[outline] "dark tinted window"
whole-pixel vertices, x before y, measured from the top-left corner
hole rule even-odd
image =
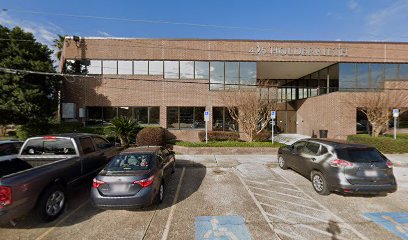
[[[117,156],[106,166],[105,171],[121,171],[119,172],[127,171],[146,170],[151,168],[152,164],[153,154],[128,154],[124,155],[119,155]]]
[[[98,137],[93,137],[95,144],[97,149],[105,149],[111,147],[111,144],[106,140],[102,138]]]
[[[321,146],[321,149],[319,155],[322,155],[328,153],[328,149],[324,146]]]
[[[16,147],[14,143],[7,143],[3,144],[0,144],[0,156],[4,156],[18,154],[18,149],[20,148],[16,148]]]
[[[86,137],[88,138],[80,138],[80,143],[83,153],[86,154],[94,152],[95,150],[94,146],[90,137]]]
[[[310,142],[309,141],[303,149],[303,153],[311,155],[317,155],[320,147],[320,145],[316,143]]]
[[[39,139],[33,139],[28,141],[22,152],[23,155],[40,155],[44,154],[51,155],[72,155],[76,154],[75,148],[70,139],[52,138],[49,139],[45,138],[41,138]]]
[[[385,161],[385,160],[379,152],[375,149],[374,148],[358,149],[348,148],[350,149],[343,149],[337,150],[337,154],[340,159],[343,159],[352,162],[360,163],[381,162]]]
[[[302,141],[298,142],[297,142],[293,144],[293,149],[296,151],[298,151],[303,150],[301,149],[305,146],[306,142]]]

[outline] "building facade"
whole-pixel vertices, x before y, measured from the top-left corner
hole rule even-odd
[[[65,39],[59,71],[67,74],[63,80],[62,117],[67,121],[83,121],[89,124],[103,124],[118,116],[126,116],[136,119],[140,124],[165,127],[179,139],[194,141],[198,140],[197,133],[204,128],[203,111],[210,111],[209,129],[221,131],[239,131],[239,126],[233,121],[225,107],[224,94],[238,90],[257,91],[261,100],[274,99],[278,101],[276,122],[280,132],[302,134],[312,136],[318,134],[319,130],[328,130],[328,138],[344,138],[348,135],[356,133],[357,112],[358,104],[346,101],[355,95],[393,89],[407,95],[408,83],[408,43],[274,41],[238,40],[154,39],[90,38],[73,38]],[[396,104],[396,108],[408,107]]]

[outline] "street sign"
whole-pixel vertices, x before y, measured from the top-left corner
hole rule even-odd
[[[393,109],[393,116],[394,118],[399,117],[399,109]]]
[[[276,111],[271,111],[271,119],[276,119]]]
[[[204,114],[204,121],[207,122],[209,121],[209,116],[210,118],[209,111],[205,111]]]

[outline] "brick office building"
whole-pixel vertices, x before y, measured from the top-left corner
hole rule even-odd
[[[184,39],[132,39],[110,38],[75,38],[66,38],[61,58],[60,71],[70,73],[82,73],[84,77],[66,77],[63,82],[62,117],[67,121],[85,121],[89,124],[106,122],[117,116],[126,116],[134,118],[141,124],[163,126],[181,139],[190,140],[197,140],[197,131],[203,129],[203,113],[206,109],[211,115],[209,130],[236,131],[237,127],[230,117],[222,100],[222,92],[242,89],[258,91],[260,98],[276,98],[279,103],[277,111],[277,124],[282,132],[303,134],[311,136],[321,130],[328,130],[329,138],[344,138],[348,135],[356,133],[357,107],[345,104],[343,100],[354,94],[363,94],[368,90],[390,88],[406,91],[408,85],[408,43],[292,41],[218,40]]]

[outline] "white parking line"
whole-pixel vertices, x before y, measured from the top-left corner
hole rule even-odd
[[[323,212],[327,212],[324,210],[312,207],[306,206],[301,204],[290,202],[276,198],[275,198],[268,196],[263,195],[261,194],[255,193],[253,194],[261,197],[268,198],[273,200],[280,201],[285,203],[294,205],[313,210]]]
[[[350,225],[348,224],[341,218],[335,214],[322,204],[317,201],[306,193],[300,188],[296,185],[294,184],[288,179],[281,174],[280,174],[276,171],[272,171],[277,174],[284,179],[293,186],[297,188],[299,191],[303,192],[306,196],[312,200],[318,205],[325,210],[330,213],[336,218],[337,218],[337,221],[341,223],[353,232],[359,237],[362,239],[367,240],[369,239]]]
[[[168,237],[169,232],[171,223],[178,198],[181,186],[185,171],[185,167],[183,167],[183,168],[179,182],[177,188],[174,199],[173,200],[169,216],[167,220],[163,234],[161,239],[164,240],[166,240]]]
[[[250,186],[252,188],[264,191],[273,193],[289,197],[300,199],[300,200],[311,201],[313,202],[313,200],[308,199],[297,196],[296,196],[289,194],[279,192],[267,189],[260,188],[256,187]]]
[[[282,239],[277,233],[274,228],[272,224],[271,225],[270,220],[266,214],[266,213],[262,207],[259,202],[254,195],[250,190],[248,186],[245,182],[240,175],[240,172],[236,169],[235,168],[235,173],[238,178],[239,178],[243,185],[246,190],[253,200],[263,216],[267,223],[270,228],[275,235],[278,239]]]
[[[292,186],[292,184],[279,181],[269,179],[269,180],[266,181],[274,182],[286,185]]]
[[[292,191],[300,192],[298,190],[290,188],[280,187],[282,186],[277,186],[261,182],[250,180],[245,180],[248,182],[257,184],[262,185],[273,187],[277,187],[285,189]]]

